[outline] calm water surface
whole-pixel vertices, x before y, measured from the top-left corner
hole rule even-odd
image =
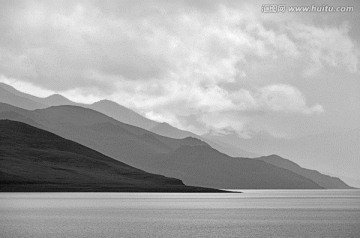
[[[306,237],[360,237],[360,190],[241,190],[245,193],[223,194],[143,193],[0,193],[0,237],[148,237]]]

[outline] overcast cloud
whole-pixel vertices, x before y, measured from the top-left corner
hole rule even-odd
[[[0,1],[0,80],[27,89],[29,93],[41,95],[54,92],[62,93],[75,101],[90,102],[98,99],[107,98],[129,107],[155,120],[168,122],[178,127],[200,133],[211,131],[218,133],[235,132],[245,137],[259,131],[265,131],[275,136],[294,136],[312,131],[314,127],[322,129],[341,126],[360,127],[356,121],[360,118],[359,47],[359,29],[355,23],[359,15],[359,5],[353,0],[342,4],[356,7],[354,13],[314,14],[299,13],[271,14],[261,13],[261,4],[270,2],[200,1]],[[307,128],[298,129],[299,122],[308,124]],[[344,119],[343,114],[347,114],[348,119]]]

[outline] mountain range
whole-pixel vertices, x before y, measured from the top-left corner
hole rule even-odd
[[[0,100],[3,91],[12,94],[12,98],[8,97],[6,102],[19,106],[24,105],[24,101],[34,102],[33,105],[45,105],[39,109],[31,111],[5,104],[0,104],[0,118],[21,121],[28,124],[51,132],[79,143],[115,159],[144,170],[155,173],[178,178],[190,185],[221,188],[349,188],[345,183],[329,176],[317,173],[318,177],[299,166],[295,169],[287,163],[277,164],[271,160],[232,157],[218,150],[215,145],[220,141],[210,143],[195,134],[177,129],[174,131],[171,126],[165,123],[158,123],[148,130],[137,127],[115,120],[115,113],[119,119],[123,114],[143,117],[127,108],[110,101],[104,100],[94,104],[98,110],[80,107],[86,105],[74,103],[60,95],[55,95],[45,98],[38,98],[31,95],[21,93],[13,88],[0,85]],[[193,136],[182,139],[176,139],[158,135],[163,128],[170,128],[164,132],[170,132],[177,137],[189,135]],[[56,105],[64,103],[78,106],[56,106],[45,108],[50,98],[52,104]],[[151,120],[145,118],[144,123],[151,127]],[[111,113],[113,117],[100,113],[100,110]],[[288,161],[278,156],[277,161]],[[316,182],[314,178],[319,178]],[[225,143],[220,146],[228,145]]]
[[[0,119],[9,119],[23,122],[59,135],[93,149],[105,155],[140,169],[150,172],[180,179],[187,185],[220,188],[261,188],[265,189],[278,188],[323,188],[310,179],[286,169],[278,167],[268,163],[254,159],[238,158],[233,158],[214,149],[204,142],[195,138],[176,139],[164,137],[143,129],[126,124],[93,110],[76,106],[58,106],[30,111],[5,104],[0,103]]]
[[[0,82],[0,102],[6,103],[29,110],[46,108],[50,106],[69,105],[78,106],[95,110],[124,123],[145,129],[164,136],[177,139],[182,139],[188,137],[193,137],[205,141],[213,147],[222,152],[232,156],[254,157],[258,154],[251,152],[251,153],[244,150],[238,146],[219,142],[215,142],[206,138],[204,138],[189,131],[181,130],[166,123],[157,122],[149,119],[130,109],[109,100],[101,100],[92,104],[87,104],[77,103],[70,100],[61,95],[56,94],[43,98],[38,97],[28,94],[19,91],[9,85]]]

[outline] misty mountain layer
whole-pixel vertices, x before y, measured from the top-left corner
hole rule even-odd
[[[103,100],[90,104],[75,103],[61,95],[55,94],[48,97],[42,98],[21,92],[6,84],[0,82],[0,102],[7,103],[22,108],[30,110],[37,109],[42,109],[51,106],[68,105],[79,106],[95,110],[124,123],[145,129],[153,132],[157,134],[172,138],[181,139],[188,137],[193,137],[205,141],[213,147],[222,152],[232,156],[251,157],[255,157],[257,153],[251,153],[244,150],[238,146],[236,146],[219,141],[215,142],[207,139],[188,131],[178,129],[166,123],[161,123],[154,121],[142,116],[136,112],[112,101],[107,100]]]
[[[194,138],[176,139],[164,137],[143,129],[122,123],[93,110],[74,106],[60,106],[30,111],[18,108],[5,104],[0,104],[0,118],[21,121],[49,131],[98,151],[115,159],[144,170],[181,179],[188,185],[197,186],[208,186],[218,188],[261,188],[265,189],[280,188],[310,188],[323,188],[310,179],[288,170],[254,159],[233,158],[214,149],[204,142]]]

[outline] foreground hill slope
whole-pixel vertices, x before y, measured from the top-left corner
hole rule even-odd
[[[93,150],[69,140],[63,138],[51,133],[20,122],[5,120],[0,120],[0,191],[119,191],[144,192],[148,191],[155,192],[214,192],[217,190],[195,187],[189,187],[184,185],[180,180],[159,175],[151,174],[110,158]]]

